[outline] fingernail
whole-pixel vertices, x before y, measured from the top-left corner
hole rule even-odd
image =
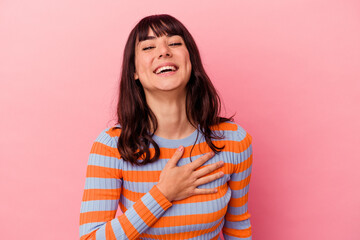
[[[181,152],[183,150],[183,146],[179,146],[181,147],[178,147],[177,151]]]

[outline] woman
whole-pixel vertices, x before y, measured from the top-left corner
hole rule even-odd
[[[88,163],[85,187],[80,218],[80,239],[220,239],[221,229],[225,239],[251,239],[250,215],[247,210],[248,193],[252,162],[251,136],[230,118],[218,117],[221,107],[219,98],[202,65],[199,52],[194,40],[184,25],[172,16],[164,14],[145,17],[132,30],[127,41],[124,51],[118,108],[118,124],[101,132],[92,147]],[[123,213],[115,219],[118,204]]]

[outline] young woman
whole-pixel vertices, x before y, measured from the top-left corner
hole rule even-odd
[[[248,193],[252,162],[252,151],[251,136],[231,118],[220,117],[221,103],[218,95],[203,67],[198,49],[193,38],[183,24],[169,14],[146,16],[134,28],[129,35],[124,51],[118,108],[118,124],[102,131],[93,144],[88,162],[85,186],[81,207],[80,222],[80,239],[97,239],[219,239],[222,232],[225,239],[251,239],[250,215],[247,210]],[[123,213],[115,218],[118,205]]]

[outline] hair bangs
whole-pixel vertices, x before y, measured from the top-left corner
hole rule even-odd
[[[163,15],[155,15],[149,18],[143,20],[145,21],[139,23],[138,34],[138,40],[141,41],[145,40],[147,38],[150,27],[154,33],[156,37],[159,37],[165,35],[179,35],[182,37],[184,36],[181,26],[175,21],[173,19]]]

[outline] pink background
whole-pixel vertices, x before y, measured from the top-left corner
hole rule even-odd
[[[360,1],[340,0],[207,1],[96,1],[2,0],[0,4],[0,129],[0,174],[1,194],[0,215],[2,239],[78,239],[80,209],[88,157],[92,143],[101,131],[114,122],[118,83],[124,45],[130,31],[141,18],[150,14],[165,13],[171,14],[185,24],[194,37],[199,47],[205,68],[221,95],[228,116],[236,112],[236,121],[253,136],[254,163],[249,196],[249,205],[254,239],[264,240],[343,239],[351,240],[360,239],[360,191],[359,131],[360,126]]]

